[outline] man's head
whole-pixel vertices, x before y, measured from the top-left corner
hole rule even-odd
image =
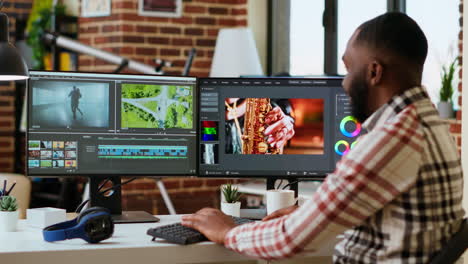
[[[361,24],[348,42],[343,58],[344,63],[348,72],[343,82],[343,87],[350,96],[353,105],[354,115],[361,123],[366,119],[376,110],[393,96],[413,87],[421,84],[422,73],[428,47],[426,37],[416,22],[406,15],[401,13],[387,13]]]

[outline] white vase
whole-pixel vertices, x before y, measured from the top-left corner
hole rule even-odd
[[[18,209],[17,211],[0,211],[0,232],[12,232],[16,231],[19,213]]]
[[[240,208],[241,204],[240,202],[232,203],[222,202],[221,205],[221,210],[224,214],[233,216],[238,217],[240,216]]]
[[[439,102],[437,105],[437,107],[440,117],[445,119],[452,118],[453,118],[454,114],[453,111],[453,107],[451,103],[449,102]]]

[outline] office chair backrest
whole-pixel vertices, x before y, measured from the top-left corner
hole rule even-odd
[[[453,264],[458,260],[468,247],[468,220],[466,217],[462,223],[460,229],[443,247],[436,255],[431,261],[430,264]]]

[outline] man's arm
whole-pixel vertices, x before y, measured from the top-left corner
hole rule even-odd
[[[308,248],[316,248],[324,242],[334,238],[345,231],[361,224],[368,218],[413,185],[416,181],[421,160],[421,153],[424,141],[414,111],[410,108],[399,114],[400,121],[387,126],[378,128],[367,135],[361,137],[355,148],[338,163],[335,173],[328,176],[317,192],[313,195],[312,199],[291,214],[274,220],[259,223],[240,226],[230,230],[225,237],[225,246],[238,252],[258,258],[273,259],[289,257],[300,251],[307,245]]]

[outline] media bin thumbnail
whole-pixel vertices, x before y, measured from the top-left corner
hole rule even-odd
[[[91,127],[96,128],[107,128],[109,125],[109,83],[79,82],[73,82],[41,80],[32,80],[32,108],[30,112],[32,116],[30,125],[34,128],[87,128]]]
[[[226,135],[225,148],[226,154],[276,154],[289,155],[293,154],[300,155],[324,155],[324,99],[294,98],[225,98],[225,131]]]
[[[121,116],[121,128],[162,128],[167,129],[172,128],[193,129],[193,90],[191,86],[158,85],[140,84],[134,84],[126,83],[121,86],[122,103]]]

